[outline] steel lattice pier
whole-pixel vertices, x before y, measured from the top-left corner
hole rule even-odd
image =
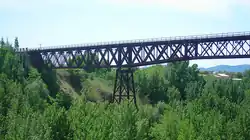
[[[134,102],[135,105],[136,103],[136,96],[134,84],[134,80],[133,73],[134,71],[130,68],[124,69],[120,69],[120,68],[116,70],[116,77],[114,87],[112,102],[116,102],[119,103],[125,98],[127,98],[129,102]]]

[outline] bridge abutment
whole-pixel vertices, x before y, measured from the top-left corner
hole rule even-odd
[[[29,58],[30,64],[31,65],[35,68],[40,72],[41,72],[41,70],[45,67],[44,62],[41,55],[39,54],[41,53],[36,52],[38,53],[35,53],[29,54]]]

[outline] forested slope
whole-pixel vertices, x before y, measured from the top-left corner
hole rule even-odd
[[[114,70],[101,69],[90,72],[79,70],[46,71],[38,72],[35,68],[31,68],[27,77],[22,67],[19,63],[19,59],[14,52],[14,48],[18,48],[17,39],[12,48],[10,43],[2,41],[0,51],[0,139],[13,140],[61,140],[65,139],[108,140],[141,140],[146,139],[165,140],[212,140],[216,139],[233,140],[246,140],[250,138],[250,72],[246,70],[242,81],[233,81],[229,79],[221,80],[216,79],[204,80],[202,76],[199,76],[197,65],[189,66],[189,62],[180,62],[172,63],[167,66],[154,66],[144,69],[138,69],[135,73],[135,82],[137,94],[139,102],[139,111],[137,111],[133,104],[129,105],[126,102],[120,105],[114,104],[109,104],[104,100],[109,100],[114,78]]]

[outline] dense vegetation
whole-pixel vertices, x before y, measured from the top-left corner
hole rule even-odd
[[[13,140],[48,140],[52,139],[59,140],[69,139],[106,140],[140,140],[144,139],[167,140],[213,140],[217,139],[230,140],[244,140],[250,138],[250,73],[248,70],[242,75],[243,81],[233,81],[229,79],[205,79],[200,75],[197,65],[189,66],[189,62],[178,62],[169,64],[166,66],[154,66],[144,69],[138,69],[135,74],[137,94],[139,100],[140,100],[138,112],[133,104],[128,106],[126,102],[120,105],[114,104],[109,104],[104,101],[100,102],[95,98],[89,96],[96,91],[90,88],[89,84],[96,79],[102,79],[107,86],[112,86],[114,78],[114,70],[95,70],[90,73],[82,70],[61,70],[59,76],[53,76],[54,72],[38,72],[35,68],[30,68],[28,75],[25,75],[23,68],[15,51],[18,46],[17,38],[13,46],[7,42],[1,41],[0,56],[0,139]],[[66,79],[70,82],[76,94],[71,94],[61,86],[65,83],[58,82],[57,78],[67,73]]]

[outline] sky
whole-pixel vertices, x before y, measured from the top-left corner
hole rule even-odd
[[[43,46],[48,46],[74,44],[78,44],[91,42],[114,41],[120,40],[137,39],[178,36],[206,34],[213,33],[250,31],[250,0],[21,0],[0,0],[0,15],[1,19],[0,26],[0,37],[8,38],[8,40],[13,42],[15,37],[19,38],[20,47],[29,48],[39,47],[39,43]],[[196,63],[201,67],[209,67],[222,64],[229,65],[250,64],[250,59],[227,59],[225,60],[203,60],[191,61],[191,64]]]

